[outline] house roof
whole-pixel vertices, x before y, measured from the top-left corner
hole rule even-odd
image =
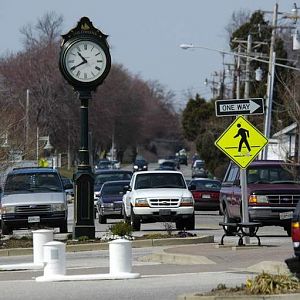
[[[290,134],[288,133],[293,133],[293,132],[297,127],[297,123],[295,122],[279,131],[275,133],[272,137],[273,138],[279,137],[283,135]]]

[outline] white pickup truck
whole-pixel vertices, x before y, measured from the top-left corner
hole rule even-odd
[[[175,171],[162,171],[143,171],[134,173],[129,186],[125,189],[127,190],[123,197],[123,210],[124,220],[132,225],[134,231],[139,231],[141,226],[141,222],[145,223],[150,222],[156,222],[160,221],[165,222],[175,222],[177,230],[195,230],[194,200],[193,197],[187,186],[184,178],[181,172]]]

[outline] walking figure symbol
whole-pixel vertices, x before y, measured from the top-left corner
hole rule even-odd
[[[242,145],[245,144],[249,152],[251,151],[251,148],[248,142],[249,135],[249,131],[248,130],[241,127],[241,124],[237,124],[238,129],[239,128],[237,133],[234,137],[234,138],[241,137],[238,148],[238,152],[241,152],[242,148]]]

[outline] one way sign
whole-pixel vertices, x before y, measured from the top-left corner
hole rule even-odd
[[[253,98],[251,99],[235,99],[221,100],[217,100],[215,103],[216,116],[229,116],[244,115],[248,115],[263,114],[264,112],[263,98]]]

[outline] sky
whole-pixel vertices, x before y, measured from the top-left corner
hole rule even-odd
[[[210,86],[204,84],[205,79],[212,81],[212,73],[222,70],[222,54],[217,51],[206,50],[199,48],[187,50],[182,50],[179,45],[185,43],[189,43],[213,49],[228,51],[228,35],[225,28],[229,23],[233,12],[244,10],[253,12],[258,9],[269,12],[265,16],[272,19],[272,12],[276,1],[272,0],[84,0],[0,0],[0,35],[2,39],[0,46],[0,57],[8,52],[16,52],[22,50],[22,36],[19,30],[26,24],[34,24],[47,13],[52,11],[64,18],[63,29],[65,33],[75,26],[82,16],[89,17],[93,24],[103,32],[109,35],[108,41],[111,48],[112,63],[122,64],[131,74],[140,76],[144,81],[158,81],[166,90],[175,92],[175,104],[177,108],[184,107],[189,95],[199,94],[207,100],[212,96]],[[290,13],[295,1],[300,8],[300,0],[278,0],[279,12]]]

